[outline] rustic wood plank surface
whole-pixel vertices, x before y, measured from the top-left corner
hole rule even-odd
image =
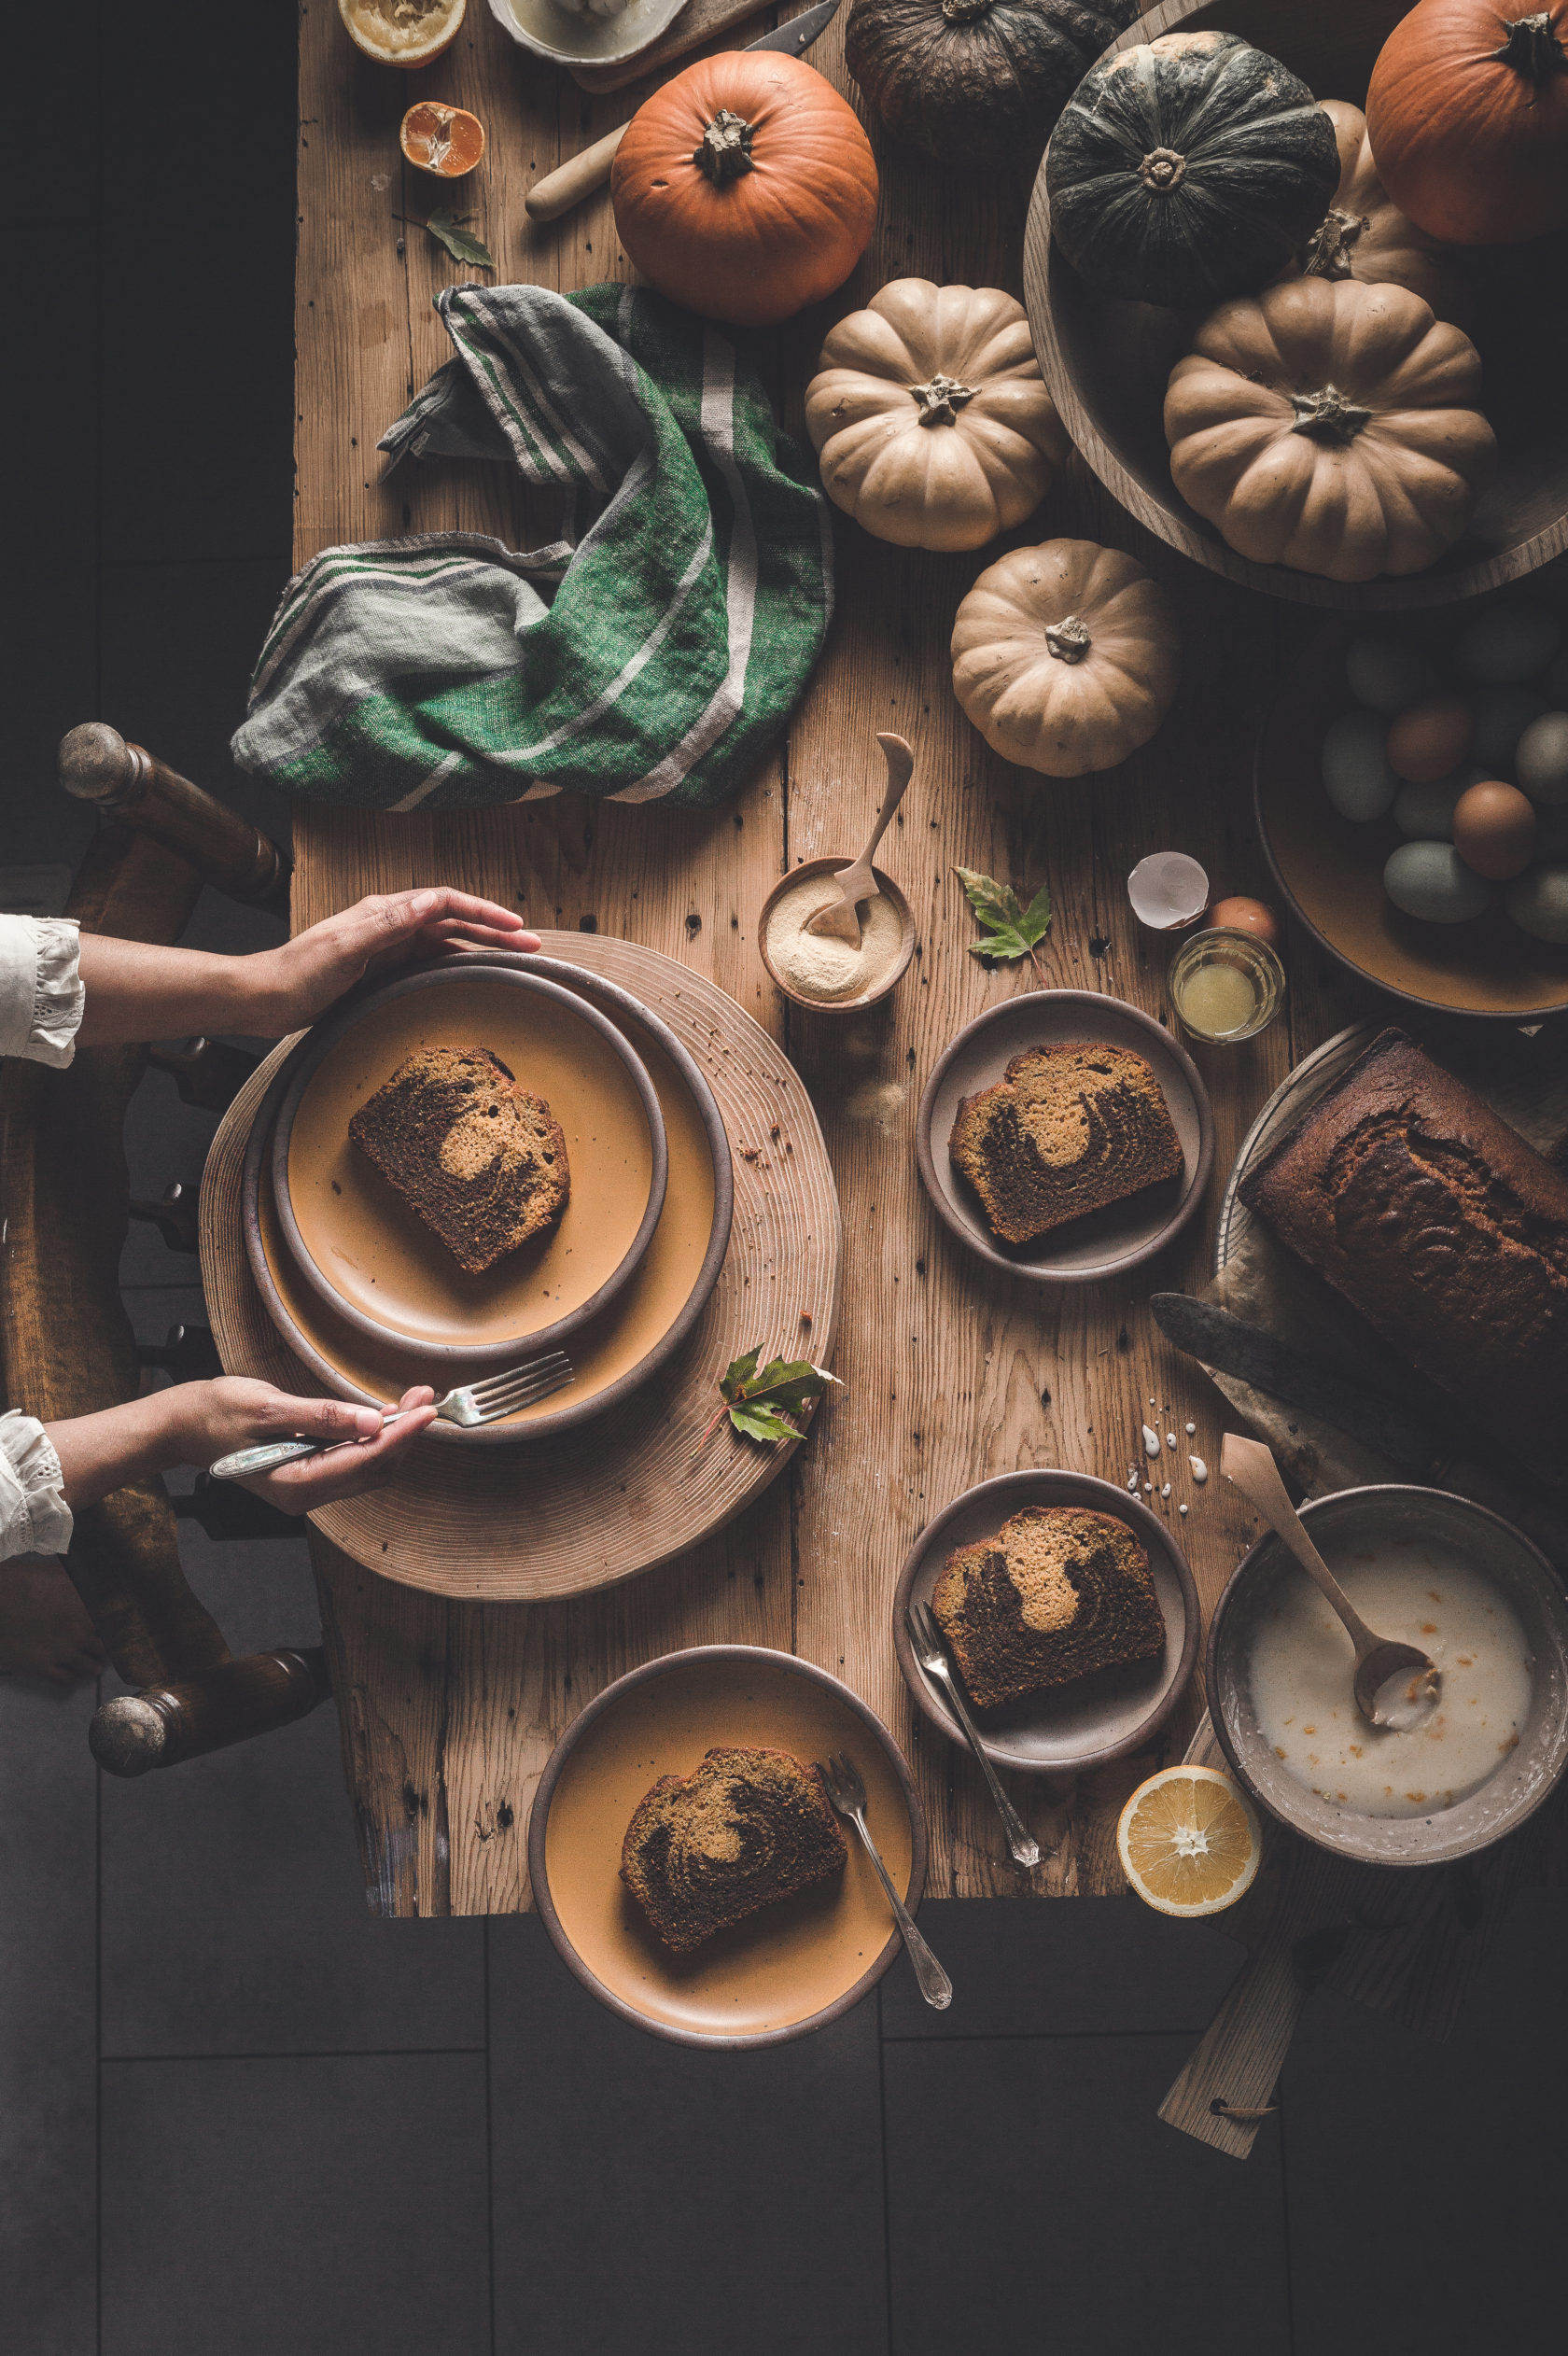
[[[1202,1228],[1130,1283],[1051,1295],[988,1270],[953,1244],[919,1189],[912,1134],[921,1085],[952,1032],[1001,996],[1039,986],[1035,975],[982,969],[954,863],[1053,890],[1057,913],[1041,980],[1118,994],[1168,1020],[1165,946],[1133,922],[1124,877],[1144,851],[1180,846],[1204,861],[1218,891],[1265,890],[1248,790],[1252,742],[1280,652],[1299,618],[1191,567],[1139,531],[1076,462],[1015,542],[1070,534],[1128,548],[1170,587],[1183,623],[1184,675],[1179,704],[1153,746],[1116,774],[1063,785],[996,760],[953,703],[946,647],[956,604],[998,548],[967,558],[909,555],[840,526],[838,612],[824,661],[776,759],[727,809],[705,815],[559,801],[440,819],[297,811],[294,921],[302,926],[370,890],[447,879],[514,903],[539,923],[617,934],[665,951],[721,985],[782,1042],[811,1092],[834,1164],[848,1245],[836,1393],[783,1480],[736,1524],[697,1550],[606,1597],[568,1605],[463,1606],[394,1590],[317,1540],[315,1557],[372,1900],[393,1913],[500,1910],[527,1904],[525,1830],[531,1789],[556,1732],[609,1678],[660,1650],[717,1638],[791,1647],[847,1678],[891,1725],[917,1764],[932,1835],[929,1887],[936,1894],[1099,1893],[1119,1888],[1113,1822],[1126,1790],[1187,1743],[1202,1703],[1197,1692],[1168,1731],[1166,1748],[1065,1786],[1017,1778],[1015,1795],[1047,1853],[1034,1875],[1013,1871],[973,1762],[917,1729],[897,1674],[887,1613],[900,1562],[923,1522],[968,1484],[1011,1467],[1057,1463],[1125,1481],[1152,1398],[1177,1437],[1214,1462],[1225,1403],[1154,1333],[1146,1294],[1201,1281],[1210,1243]],[[498,470],[411,467],[385,484],[373,444],[448,350],[430,298],[463,273],[418,227],[434,184],[399,165],[396,123],[416,94],[458,99],[483,116],[491,147],[463,195],[505,276],[561,288],[628,275],[605,194],[548,229],[526,221],[527,186],[625,117],[625,95],[597,101],[518,52],[479,7],[444,61],[420,77],[382,70],[353,51],[328,0],[301,11],[296,559],[338,541],[465,525],[527,545],[528,521]],[[787,1011],[761,968],[754,915],[787,864],[857,847],[879,792],[875,731],[889,726],[917,746],[917,776],[880,856],[917,912],[920,956],[887,1006],[858,1021]],[[951,179],[889,151],[875,132],[884,182],[877,233],[842,293],[763,343],[788,427],[801,434],[802,393],[826,325],[901,273],[1020,288],[1027,186]],[[1297,1055],[1364,1009],[1295,938],[1290,1017],[1249,1048],[1198,1055],[1215,1101],[1218,1184],[1255,1111]],[[1189,1481],[1183,1445],[1161,1469],[1207,1609],[1253,1529],[1240,1500]],[[852,104],[839,20],[811,56]]]

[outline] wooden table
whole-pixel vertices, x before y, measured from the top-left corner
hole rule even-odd
[[[603,1684],[656,1653],[718,1638],[794,1649],[847,1678],[895,1731],[917,1766],[931,1830],[931,1890],[939,1895],[1086,1894],[1120,1888],[1113,1829],[1122,1798],[1160,1759],[1148,1754],[1065,1786],[1018,1779],[1015,1793],[1047,1855],[1032,1877],[1014,1872],[973,1764],[917,1725],[893,1659],[888,1604],[902,1558],[923,1523],[964,1487],[1006,1469],[1057,1464],[1125,1481],[1146,1416],[1216,1459],[1225,1403],[1153,1331],[1148,1292],[1199,1282],[1209,1263],[1206,1228],[1124,1283],[1051,1294],[991,1271],[955,1247],[920,1189],[912,1137],[921,1086],[946,1040],[999,996],[1040,986],[1033,973],[982,969],[955,862],[1054,893],[1043,983],[1115,993],[1167,1019],[1166,947],[1133,922],[1124,877],[1145,851],[1181,847],[1202,860],[1218,891],[1267,891],[1249,800],[1252,742],[1281,648],[1309,620],[1220,582],[1143,537],[1076,461],[1020,540],[1085,536],[1132,550],[1173,592],[1183,629],[1183,688],[1154,746],[1113,776],[1061,784],[995,759],[954,704],[946,649],[956,604],[991,556],[910,556],[839,521],[838,612],[825,658],[780,752],[730,807],[705,815],[560,799],[479,814],[392,818],[297,808],[294,922],[305,926],[367,891],[448,880],[519,905],[533,922],[624,934],[710,975],[784,1044],[812,1093],[836,1170],[848,1248],[835,1393],[785,1476],[737,1522],[679,1562],[583,1603],[492,1606],[449,1604],[378,1579],[315,1538],[322,1607],[372,1903],[393,1914],[504,1912],[529,1905],[525,1838],[533,1788],[558,1732]],[[379,68],[351,49],[330,0],[301,8],[296,560],[333,543],[461,526],[530,545],[508,488],[483,467],[406,469],[384,485],[375,442],[449,351],[431,298],[464,274],[415,224],[446,192],[399,163],[397,123],[416,94],[457,99],[485,119],[490,151],[461,197],[507,276],[563,289],[628,273],[606,195],[551,229],[526,221],[527,187],[632,112],[639,89],[595,101],[511,45],[478,0],[449,55],[421,77]],[[917,775],[881,856],[917,910],[920,957],[887,1008],[850,1025],[789,1011],[761,968],[754,920],[770,884],[797,859],[854,849],[879,796],[878,728],[902,731],[917,748]],[[883,197],[873,245],[838,298],[778,332],[776,378],[785,424],[802,439],[802,392],[826,325],[898,274],[1001,285],[1019,294],[1026,185],[953,182],[879,146]],[[1297,935],[1289,946],[1290,1015],[1253,1046],[1203,1057],[1219,1132],[1214,1197],[1250,1118],[1295,1058],[1365,1008]],[[1253,1525],[1217,1480],[1194,1488],[1183,1445],[1161,1464],[1201,1596],[1211,1606]],[[840,20],[812,56],[852,102]],[[1162,1755],[1180,1756],[1202,1704],[1195,1690]]]

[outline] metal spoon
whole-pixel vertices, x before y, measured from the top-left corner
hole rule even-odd
[[[1368,1628],[1323,1559],[1290,1502],[1274,1456],[1265,1444],[1228,1433],[1222,1443],[1221,1472],[1248,1497],[1320,1589],[1345,1626],[1355,1649],[1352,1692],[1359,1712],[1369,1724],[1402,1731],[1414,1723],[1437,1703],[1442,1675],[1428,1656],[1412,1645],[1379,1637]],[[1388,1697],[1383,1690],[1395,1678],[1404,1681],[1404,1692]]]
[[[872,869],[872,858],[903,795],[913,771],[914,754],[906,741],[894,734],[882,733],[876,737],[887,763],[888,785],[874,828],[859,858],[834,874],[843,899],[833,902],[811,917],[805,929],[811,933],[840,938],[858,951],[862,937],[857,905],[881,895]]]

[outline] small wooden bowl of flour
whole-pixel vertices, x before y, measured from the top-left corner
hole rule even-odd
[[[889,996],[906,969],[915,948],[916,930],[913,914],[900,889],[878,867],[872,867],[880,896],[859,905],[862,942],[858,952],[834,937],[813,934],[805,929],[810,918],[839,896],[833,876],[853,862],[839,858],[822,858],[802,863],[779,881],[763,905],[758,928],[758,946],[767,973],[791,1003],[812,1011],[860,1012]]]

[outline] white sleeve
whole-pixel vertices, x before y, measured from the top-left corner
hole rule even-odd
[[[42,919],[0,913],[0,1057],[18,1057],[62,1068],[71,1063],[84,1004],[84,991],[78,971],[79,930],[74,919]]]
[[[23,1553],[63,1554],[70,1543],[74,1520],[63,1494],[63,1474],[57,1453],[40,1422],[14,1411],[0,1415],[0,1561]]]

